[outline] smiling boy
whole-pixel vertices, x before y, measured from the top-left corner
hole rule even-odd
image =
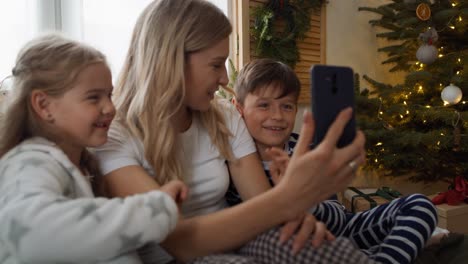
[[[300,90],[300,83],[295,74],[287,65],[269,60],[258,60],[257,63],[251,63],[245,66],[243,70],[246,74],[240,76],[237,81],[236,86],[236,107],[243,117],[250,133],[254,140],[264,166],[271,183],[271,179],[268,173],[268,163],[270,159],[266,153],[266,150],[272,147],[284,149],[288,152],[292,152],[298,137],[298,134],[291,134],[294,127],[297,110],[297,103]],[[290,140],[290,145],[286,144]]]
[[[383,263],[410,263],[424,247],[436,225],[437,217],[434,206],[424,195],[414,194],[409,196],[396,199],[389,203],[364,212],[356,213],[350,213],[344,210],[344,206],[335,199],[327,200],[314,207],[310,211],[318,220],[324,222],[329,230],[336,236],[342,236],[350,238],[364,253],[368,254],[370,258]],[[273,181],[269,172],[270,159],[266,153],[269,148],[274,147],[282,149],[291,156],[299,135],[292,133],[297,111],[297,104],[300,91],[300,83],[295,73],[290,67],[283,63],[269,59],[258,59],[247,64],[238,74],[234,88],[236,93],[235,105],[245,121],[247,128],[254,140],[266,173],[272,186]],[[242,202],[232,181],[225,199],[231,206]],[[317,173],[312,171],[311,178]]]

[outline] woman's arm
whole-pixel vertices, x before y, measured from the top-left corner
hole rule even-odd
[[[277,186],[237,206],[214,213],[189,219],[180,220],[174,232],[170,234],[163,244],[166,249],[178,259],[183,260],[236,248],[268,229],[292,219],[313,205],[325,199],[334,193],[346,187],[353,178],[354,172],[347,163],[354,160],[358,165],[364,162],[363,156],[365,139],[362,131],[358,133],[353,143],[342,149],[336,148],[336,143],[351,115],[350,108],[340,113],[321,144],[312,151],[308,151],[314,130],[314,125],[310,112],[305,115],[300,137],[295,152],[285,173],[284,178]],[[133,192],[138,193],[158,186],[144,170],[137,166],[130,166],[112,171],[106,178],[112,196],[126,196]],[[311,172],[316,172],[319,177],[311,177]]]
[[[175,232],[162,244],[166,249],[179,259],[184,259],[187,254],[189,259],[193,253],[195,256],[208,254],[238,247],[252,239],[259,233],[264,231],[266,227],[259,226],[257,233],[251,226],[259,219],[238,221],[239,218],[244,218],[245,211],[250,209],[242,209],[231,213],[223,211],[221,214],[211,214],[207,216],[188,219],[179,222]],[[236,185],[244,201],[265,192],[272,188],[268,182],[257,153],[252,153],[237,160],[229,163],[229,169]],[[109,182],[109,187],[113,195],[120,194],[124,196],[136,193],[147,191],[158,188],[158,184],[151,178],[147,174],[145,170],[138,166],[128,166],[110,173],[106,178],[112,177],[116,178]],[[301,249],[305,241],[315,229],[316,221],[306,222],[311,225],[303,226],[297,238],[303,238],[295,248]],[[302,222],[302,217],[300,222],[294,219],[293,226],[287,225],[284,241],[288,239]],[[248,214],[257,218],[256,205],[254,205],[252,211]],[[233,232],[229,235],[224,227],[229,225]],[[260,206],[269,208],[271,206],[266,199],[266,204]],[[220,234],[221,232],[226,241],[221,241]],[[239,230],[248,231],[244,234],[239,234]],[[128,177],[128,175],[141,175],[138,177]],[[243,226],[250,227],[244,230]],[[278,225],[273,223],[271,227]],[[185,240],[187,243],[180,243]]]
[[[294,210],[287,210],[287,202],[280,199],[282,190],[278,189],[269,191],[237,206],[206,215],[180,220],[175,229],[161,245],[178,259],[185,261],[196,257],[229,250],[239,247],[254,238],[259,234],[291,218],[295,215]],[[146,184],[150,181],[154,181],[149,185],[154,188],[158,188],[157,184],[143,169],[136,166],[129,166],[114,171],[108,174],[106,178],[111,195],[123,197],[130,194],[128,190],[136,190],[141,191],[150,189]],[[126,177],[127,173],[131,173],[132,177]],[[140,189],[139,186],[145,186]]]
[[[105,183],[106,189],[109,193],[111,197],[124,197],[136,194],[149,192],[150,191],[159,189],[160,185],[149,175],[143,167],[136,165],[129,165],[131,166],[126,166],[113,171],[103,177]],[[132,177],[128,177],[128,175],[132,175]]]

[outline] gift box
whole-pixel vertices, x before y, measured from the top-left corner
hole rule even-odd
[[[387,203],[392,200],[400,196],[400,193],[387,187],[377,188],[362,188],[348,187],[348,189],[344,192],[343,197],[343,203],[347,209],[349,211],[354,213],[371,209],[379,205]]]
[[[435,206],[437,211],[438,217],[438,225],[439,227],[447,229],[452,232],[456,232],[461,233],[468,234],[468,204],[463,203],[459,205],[452,206],[445,203],[441,204]],[[432,199],[435,195],[428,197]]]

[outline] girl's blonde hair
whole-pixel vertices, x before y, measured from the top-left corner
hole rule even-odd
[[[73,87],[80,72],[89,65],[97,63],[106,63],[105,56],[97,50],[89,46],[65,38],[57,34],[47,34],[34,39],[27,43],[20,51],[17,57],[15,65],[12,71],[13,83],[12,90],[7,101],[7,106],[0,125],[0,157],[26,139],[36,136],[41,136],[53,140],[51,132],[44,129],[44,123],[31,106],[31,94],[33,90],[40,90],[50,96],[59,97]],[[82,162],[85,168],[93,175],[99,174],[97,164],[89,152],[85,151],[82,157]]]
[[[115,100],[117,111],[117,118],[130,129],[131,133],[142,140],[145,151],[145,157],[155,170],[157,183],[162,184],[172,179],[184,180],[182,164],[178,161],[180,148],[177,140],[178,134],[171,120],[174,115],[184,106],[183,101],[186,91],[184,80],[184,69],[188,54],[205,49],[228,37],[232,30],[229,20],[217,7],[207,1],[199,0],[156,0],[147,7],[140,16],[134,29],[130,46],[124,65],[116,85],[115,94]],[[226,126],[223,114],[218,108],[216,102],[212,102],[212,106],[207,112],[194,112],[194,116],[199,116],[203,125],[208,131],[212,141],[226,159],[232,159],[233,155],[228,141],[230,133]]]

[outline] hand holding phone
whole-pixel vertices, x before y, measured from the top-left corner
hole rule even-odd
[[[313,142],[313,147],[317,146],[323,139],[327,132],[329,127],[333,122],[339,112],[348,107],[353,108],[353,113],[352,117],[345,127],[343,132],[336,146],[340,148],[352,143],[356,135],[356,128],[354,111],[354,76],[353,71],[350,67],[321,65],[314,65],[311,70],[311,88],[312,110],[316,125]]]

